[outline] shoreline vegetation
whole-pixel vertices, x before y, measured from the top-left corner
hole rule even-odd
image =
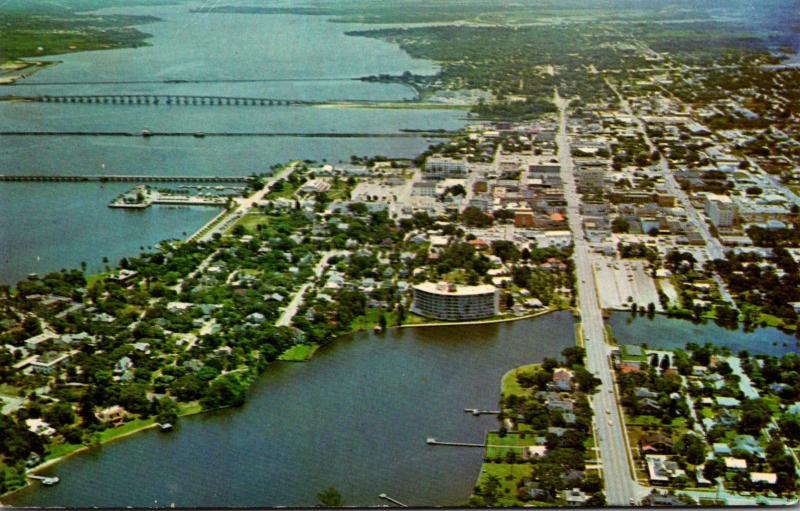
[[[61,444],[62,449],[56,449],[43,459],[42,463],[28,469],[26,473],[37,474],[58,464],[76,455],[100,448],[115,441],[130,437],[136,434],[160,426],[153,417],[147,419],[136,419],[116,427],[105,430],[96,437],[96,442],[90,445],[78,444]],[[504,323],[540,317],[561,310],[557,308],[551,308],[522,316],[495,318],[490,320],[447,323],[438,322],[388,326],[386,330],[406,328],[462,326]],[[323,345],[315,344],[298,344],[287,350],[276,359],[277,362],[295,363],[309,361]],[[205,410],[197,401],[183,405],[178,412],[178,417],[185,417],[218,411],[229,407],[225,406]],[[0,499],[11,496],[29,487],[32,483],[27,479],[27,484],[9,491],[0,495]],[[371,328],[364,327],[343,334],[339,337],[358,333],[370,332]],[[512,373],[528,367],[524,366],[509,370],[503,378],[504,386],[506,377]],[[327,344],[332,344],[336,342],[337,338]]]
[[[149,34],[141,31],[135,27],[156,22],[161,18],[145,15],[95,15],[85,11],[110,5],[92,0],[78,2],[68,7],[58,6],[34,0],[23,2],[13,0],[0,6],[0,13],[3,17],[4,29],[0,33],[0,85],[12,85],[17,81],[29,77],[40,70],[61,63],[57,60],[38,60],[44,57],[90,51],[140,47],[148,45]],[[111,1],[112,5],[119,2]]]

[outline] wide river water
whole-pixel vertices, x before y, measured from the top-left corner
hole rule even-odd
[[[478,475],[484,449],[428,446],[427,436],[447,441],[482,442],[487,431],[498,427],[495,416],[475,417],[462,411],[466,408],[496,409],[502,375],[517,366],[557,355],[574,342],[572,314],[563,311],[530,320],[481,326],[420,328],[392,330],[383,335],[364,333],[344,337],[318,352],[309,363],[274,363],[254,386],[248,401],[242,408],[182,419],[179,430],[166,435],[152,430],[107,445],[93,453],[77,455],[46,472],[61,477],[61,484],[47,488],[34,485],[5,502],[19,506],[167,506],[208,507],[231,506],[311,506],[318,491],[331,486],[338,488],[348,505],[380,505],[379,493],[385,493],[412,506],[464,504]]]
[[[404,86],[361,82],[351,78],[382,73],[434,73],[438,67],[428,61],[413,59],[396,46],[371,39],[347,36],[343,33],[363,26],[328,22],[323,16],[210,14],[190,13],[190,8],[199,4],[188,2],[175,5],[108,9],[102,13],[149,14],[162,19],[139,28],[153,35],[143,48],[89,52],[51,57],[62,62],[12,86],[0,87],[0,95],[81,94],[177,94],[317,100],[353,99],[372,100],[400,100],[414,98],[414,92]],[[0,174],[58,174],[245,175],[267,172],[271,165],[293,159],[348,161],[351,155],[415,156],[432,142],[423,138],[310,138],[292,137],[190,138],[65,136],[5,136],[0,138]],[[114,262],[160,240],[192,232],[216,214],[215,208],[153,209],[144,214],[106,208],[109,201],[132,185],[0,183],[0,283],[14,283],[28,273],[78,267],[85,260],[89,271],[101,270],[103,256]],[[203,132],[352,133],[385,134],[407,129],[456,129],[464,124],[465,112],[456,110],[399,110],[314,107],[154,106],[0,102],[0,131],[75,131],[116,132],[162,131]],[[262,80],[243,83],[162,83],[166,80]],[[85,82],[139,82],[145,81],[163,82],[102,84]]]

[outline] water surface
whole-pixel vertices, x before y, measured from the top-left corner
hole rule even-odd
[[[382,335],[364,333],[345,337],[319,352],[306,364],[274,364],[257,383],[243,408],[183,419],[180,430],[170,434],[149,431],[103,447],[99,452],[74,457],[48,471],[61,478],[61,484],[50,488],[33,487],[15,496],[9,503],[19,506],[165,506],[174,502],[176,506],[314,506],[316,493],[332,485],[342,493],[347,505],[383,505],[376,495],[386,493],[410,505],[455,505],[465,503],[478,475],[484,449],[427,446],[426,437],[452,441],[482,442],[486,431],[498,427],[495,416],[474,417],[463,412],[464,408],[497,408],[501,376],[513,367],[559,355],[562,349],[574,344],[572,314],[561,312],[535,319],[495,325],[398,330]]]

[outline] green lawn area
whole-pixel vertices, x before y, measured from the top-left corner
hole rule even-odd
[[[519,460],[522,458],[523,451],[522,447],[534,445],[534,440],[535,434],[517,435],[519,434],[508,434],[502,437],[496,432],[490,432],[487,436],[487,443],[486,456],[493,459],[499,456],[504,458],[508,452],[514,452]]]
[[[498,491],[498,497],[496,505],[500,507],[520,507],[524,504],[516,499],[517,483],[521,480],[530,477],[531,473],[531,466],[527,464],[485,463],[482,464],[478,485],[482,486],[485,480],[491,475],[497,477],[500,483]]]
[[[284,361],[301,362],[305,361],[311,358],[320,345],[317,344],[297,344],[279,356],[278,360]]]
[[[202,412],[202,406],[199,402],[195,401],[190,403],[184,404],[179,407],[179,415],[184,416],[196,414]]]
[[[539,369],[540,364],[536,363],[537,364],[529,364],[513,369],[505,374],[502,380],[501,389],[501,395],[509,395],[526,396],[530,394],[530,389],[526,389],[520,386],[516,377],[520,372],[533,372]]]
[[[764,322],[768,326],[779,328],[781,328],[785,326],[789,329],[794,329],[797,327],[794,324],[784,325],[784,320],[773,315],[768,314],[761,312],[758,319],[759,323]]]
[[[676,417],[678,418],[674,418],[671,422],[671,426],[676,429],[681,430],[686,429],[686,425],[687,421],[686,418],[682,417]]]
[[[350,190],[347,184],[346,180],[341,180],[332,186],[331,189],[326,192],[327,197],[331,200],[348,200],[349,196]]]
[[[372,329],[379,324],[379,319],[381,314],[384,314],[389,327],[397,325],[397,317],[395,312],[387,312],[382,309],[374,308],[368,308],[366,314],[356,317],[351,324],[351,331],[359,331]]]
[[[584,347],[585,346],[585,342],[583,334],[582,324],[578,321],[575,325],[575,333],[576,345],[580,347]]]
[[[122,436],[132,433],[150,426],[156,422],[151,418],[149,419],[136,419],[126,423],[118,427],[105,430],[99,434],[100,443],[105,443]]]
[[[54,445],[49,448],[49,452],[50,451],[44,459],[46,461],[58,458],[69,454],[86,446],[79,444],[57,444],[59,445]]]
[[[112,274],[110,273],[100,273],[96,274],[88,275],[86,278],[87,283],[87,287],[98,281],[103,279]]]
[[[280,191],[273,191],[266,195],[265,200],[273,200],[281,198],[292,198],[297,190],[304,184],[305,180],[299,182],[294,186],[287,180],[285,180],[282,187]]]
[[[646,355],[632,355],[628,354],[626,345],[621,345],[621,354],[623,361],[627,361],[646,362],[648,359]]]
[[[701,410],[701,414],[703,418],[713,419],[715,416],[713,409],[709,407],[703,407]]]
[[[258,213],[248,213],[236,222],[236,226],[240,225],[246,229],[247,231],[252,233],[256,231],[258,225],[264,226],[268,225],[270,221],[270,216]]]
[[[421,324],[431,323],[431,320],[418,315],[413,313],[408,313],[404,322],[404,324],[412,325]]]

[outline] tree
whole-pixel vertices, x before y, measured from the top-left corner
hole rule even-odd
[[[626,233],[630,230],[630,225],[628,221],[622,217],[618,215],[612,222],[612,232],[619,233]]]
[[[158,413],[155,420],[160,424],[175,424],[178,419],[178,406],[175,401],[168,397],[164,397],[158,401]]]
[[[670,366],[670,359],[669,357],[666,353],[661,360],[660,365],[660,367],[662,371],[666,371]]]
[[[771,411],[767,403],[764,400],[760,399],[749,399],[744,401],[741,406],[741,411],[738,431],[742,433],[757,436],[760,434],[761,429],[765,427],[769,422],[771,418]]]
[[[692,433],[686,433],[676,442],[675,451],[683,454],[687,462],[694,465],[698,465],[703,463],[705,459],[705,443],[700,437]]]
[[[466,225],[472,227],[487,227],[493,225],[493,218],[483,213],[479,208],[469,207],[463,213],[463,220]]]
[[[506,309],[512,309],[514,305],[514,299],[512,294],[508,293],[506,296],[505,303]]]
[[[582,365],[585,357],[586,351],[585,349],[580,347],[574,346],[569,346],[571,347],[564,348],[561,353],[565,360],[565,364],[569,367],[576,365]]]
[[[658,367],[659,365],[659,358],[657,353],[653,353],[650,358],[650,366],[654,368]]]
[[[343,498],[337,489],[333,487],[326,488],[328,489],[323,490],[317,494],[317,499],[320,507],[342,507],[344,504]]]

